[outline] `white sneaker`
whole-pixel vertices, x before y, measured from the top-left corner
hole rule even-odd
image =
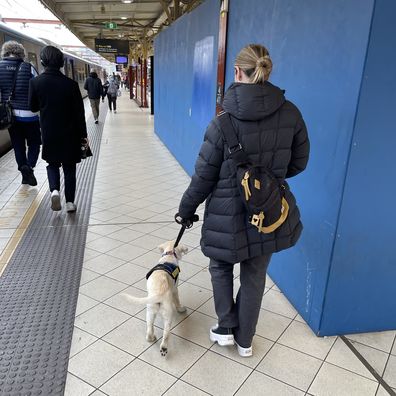
[[[114,109],[114,113],[117,113],[116,109],[115,111]]]
[[[76,205],[72,202],[67,202],[66,205],[66,211],[69,212],[75,212],[76,210]]]
[[[54,211],[60,211],[61,209],[61,202],[59,192],[58,190],[53,190],[51,194],[51,209]]]
[[[244,348],[237,344],[236,340],[235,343],[237,347],[238,354],[242,357],[251,357],[253,355],[252,346],[248,347],[249,348]]]
[[[218,327],[218,325],[214,326],[210,329],[210,340],[213,342],[217,342],[220,346],[224,346],[233,345],[234,343],[234,335],[231,333],[224,334],[216,333],[215,331]],[[228,329],[226,330],[230,330],[232,329]]]

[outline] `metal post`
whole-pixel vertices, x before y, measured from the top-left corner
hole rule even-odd
[[[220,15],[219,30],[218,53],[217,83],[216,90],[216,114],[223,110],[221,106],[224,94],[225,74],[226,50],[227,40],[227,24],[228,18],[229,0],[222,0],[221,4]]]

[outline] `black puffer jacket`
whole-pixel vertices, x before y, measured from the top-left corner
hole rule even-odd
[[[96,72],[91,72],[89,76],[86,80],[84,84],[84,89],[87,90],[89,99],[98,99],[102,96],[103,90],[102,83],[98,76]]]
[[[188,188],[182,198],[179,209],[180,216],[184,218],[191,217],[200,203],[206,199],[206,206],[202,231],[201,247],[204,254],[211,258],[231,263],[236,263],[246,259],[282,250],[291,247],[297,242],[302,230],[299,210],[286,182],[286,198],[290,206],[289,215],[284,224],[271,234],[262,234],[248,222],[247,215],[236,182],[236,168],[228,152],[217,118],[209,124],[195,167],[195,173]],[[283,91],[267,81],[264,85],[253,84],[233,83],[226,92],[223,104],[224,110],[231,114],[231,118],[240,142],[252,163],[261,164],[270,168],[278,178],[282,179],[294,176],[304,170],[307,164],[309,153],[309,143],[306,127],[300,112],[295,105],[285,99]]]

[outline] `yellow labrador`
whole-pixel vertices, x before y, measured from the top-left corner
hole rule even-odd
[[[156,315],[160,313],[163,319],[164,325],[163,336],[160,348],[161,355],[166,356],[168,349],[168,340],[170,332],[172,320],[175,310],[180,313],[185,312],[186,308],[180,304],[177,286],[179,278],[178,277],[180,270],[178,263],[183,254],[187,253],[188,248],[180,244],[174,249],[174,241],[168,241],[158,247],[162,255],[158,264],[150,270],[146,276],[147,280],[147,288],[148,296],[140,298],[124,294],[131,301],[144,304],[147,304],[147,313],[146,317],[147,323],[147,329],[146,338],[148,342],[154,342],[156,338],[154,332],[154,323]]]

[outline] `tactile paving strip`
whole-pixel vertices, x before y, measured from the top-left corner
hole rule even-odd
[[[77,213],[67,215],[64,206],[62,212],[53,212],[50,208],[50,196],[49,192],[43,200],[34,218],[0,279],[0,396],[28,396],[39,395],[44,396],[63,395],[65,383],[83,260],[93,187],[104,121],[107,111],[107,106],[102,105],[100,123],[96,126],[91,119],[87,122],[90,143],[94,156],[82,161],[77,168],[77,190],[76,195]]]

